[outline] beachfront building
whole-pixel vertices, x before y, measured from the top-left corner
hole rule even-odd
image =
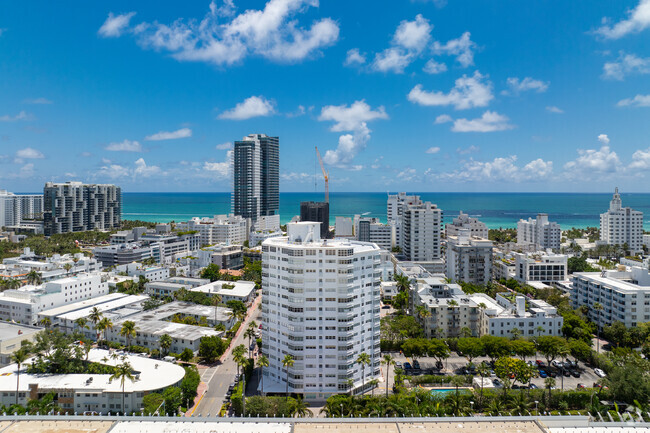
[[[336,216],[335,219],[335,238],[354,238],[353,226],[354,227],[352,218],[348,217]]]
[[[233,173],[234,171],[232,206],[234,214],[250,220],[254,223],[262,216],[277,216],[279,208],[279,137],[270,137],[264,134],[250,134],[239,141],[235,141],[233,152]]]
[[[43,207],[44,232],[47,237],[53,234],[94,230],[110,230],[119,228],[121,221],[122,199],[121,188],[111,184],[84,184],[80,182],[73,182],[59,183],[47,182],[44,187]]]
[[[517,225],[517,245],[522,247],[527,246],[531,246],[536,249],[541,250],[551,249],[554,250],[559,250],[561,242],[561,229],[558,223],[548,221],[548,214],[538,214],[536,219],[520,220]]]
[[[26,285],[18,289],[6,290],[0,293],[0,319],[11,322],[33,325],[37,324],[39,313],[45,310],[107,294],[109,285],[104,281],[99,273],[88,273],[63,278],[47,282],[37,286],[31,285]]]
[[[300,220],[304,222],[320,222],[320,233],[321,239],[325,239],[329,238],[329,202],[322,202],[306,201],[300,203]]]
[[[616,188],[608,211],[600,215],[600,240],[607,245],[617,245],[621,246],[626,245],[633,254],[642,251],[643,231],[643,213],[639,211],[634,210],[629,207],[622,207],[622,201],[617,187]]]
[[[471,237],[475,237],[479,238],[488,239],[488,229],[485,223],[482,222],[477,219],[466,214],[461,210],[458,216],[453,219],[451,224],[446,224],[445,234],[448,236],[459,236],[459,231],[463,229],[469,229]]]
[[[514,278],[518,281],[525,284],[533,282],[551,283],[555,282],[568,280],[568,255],[540,252],[534,253],[513,253],[515,260],[515,273]]]
[[[0,190],[0,228],[12,226],[19,226],[25,222],[35,219],[41,219],[43,210],[43,195],[35,194],[15,194],[4,190]]]
[[[133,355],[126,354],[122,357],[113,358],[108,350],[91,349],[88,355],[88,361],[108,365],[117,365],[123,362],[128,362],[134,370],[135,380],[124,380],[124,393],[121,381],[112,379],[110,374],[28,374],[24,369],[32,360],[27,360],[21,367],[18,395],[18,403],[26,407],[28,400],[35,400],[52,391],[55,395],[54,399],[64,412],[81,414],[85,412],[104,414],[126,411],[128,413],[142,411],[144,395],[154,392],[161,392],[167,387],[180,384],[186,372],[181,366],[159,360]],[[12,364],[0,370],[0,404],[9,407],[16,402],[16,382],[17,364]],[[123,399],[125,407],[121,408]]]
[[[419,196],[413,195],[409,196],[404,191],[397,194],[389,194],[387,200],[387,222],[395,226],[395,241],[396,245],[403,249],[403,228],[402,230],[403,222],[402,216],[403,216],[405,207],[409,205],[418,205],[423,204]]]
[[[377,218],[361,217],[357,219],[355,232],[355,236],[358,241],[375,243],[382,249],[390,251],[396,244],[395,228],[394,224],[381,224]]]
[[[442,210],[435,205],[429,202],[417,204],[407,204],[403,207],[401,216],[402,242],[401,248],[407,260],[417,262],[426,262],[440,259],[441,253]]]
[[[248,228],[246,219],[240,216],[232,215],[216,215],[210,219],[206,217],[202,218],[195,217],[190,220],[185,222],[181,222],[176,225],[176,231],[185,232],[195,231],[199,233],[199,242],[201,246],[220,244],[229,245],[243,245],[248,238]]]
[[[570,293],[572,308],[578,308],[584,306],[588,307],[588,318],[601,327],[609,326],[616,322],[621,322],[627,327],[633,327],[650,321],[650,270],[639,267],[631,267],[629,271],[608,271],[589,273],[574,273],[571,278],[572,284],[572,289]],[[595,308],[598,303],[603,309]]]
[[[481,285],[485,285],[492,279],[493,243],[489,239],[471,236],[471,228],[463,228],[457,231],[457,236],[447,235],[446,260],[446,276],[453,282],[463,282]]]
[[[263,243],[262,276],[262,294],[263,352],[268,355],[270,366],[264,369],[264,388],[266,392],[282,393],[289,392],[303,395],[306,400],[324,400],[334,394],[349,392],[355,393],[370,389],[369,381],[380,376],[380,254],[380,249],[373,244],[341,239],[325,240],[320,238],[319,223],[301,222],[287,224],[288,236],[270,239]],[[362,352],[370,356],[370,365],[365,366],[365,384],[361,366],[355,361]],[[296,363],[288,369],[288,385],[286,370],[282,362],[286,355],[291,355]],[[347,381],[352,380],[352,389]]]

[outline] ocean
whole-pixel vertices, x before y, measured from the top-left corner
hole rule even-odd
[[[547,213],[551,221],[558,222],[564,230],[573,227],[580,228],[599,225],[599,215],[608,209],[612,194],[607,193],[408,193],[421,195],[422,200],[437,204],[443,211],[444,223],[450,223],[460,210],[483,221],[490,228],[514,228],[519,219],[533,217],[538,213]],[[123,195],[123,219],[136,219],[153,222],[185,221],[193,217],[203,217],[229,213],[231,208],[231,193],[125,193]],[[334,224],[335,216],[351,217],[357,214],[376,217],[385,222],[387,193],[330,193],[330,225]],[[300,201],[323,201],[323,193],[280,193],[280,216],[283,224],[299,213]],[[621,194],[623,205],[644,212],[644,229],[650,231],[650,194],[646,193]]]

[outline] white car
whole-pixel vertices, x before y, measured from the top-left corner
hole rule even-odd
[[[595,368],[594,371],[594,373],[598,376],[602,378],[606,377],[606,373],[602,370],[598,368]]]

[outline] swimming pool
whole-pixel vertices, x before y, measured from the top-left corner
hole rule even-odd
[[[435,388],[430,390],[430,394],[443,397],[450,393],[456,392],[456,388]],[[467,388],[459,388],[459,393],[465,393],[468,391]]]

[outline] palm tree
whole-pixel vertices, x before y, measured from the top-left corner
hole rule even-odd
[[[388,397],[388,383],[390,367],[395,365],[395,362],[394,357],[389,354],[384,354],[383,358],[382,363],[383,364],[387,366],[386,377],[386,397]]]
[[[293,409],[293,414],[297,417],[301,418],[306,417],[313,417],[313,413],[310,409],[309,410],[307,405],[300,396],[299,396],[297,400]]]
[[[358,355],[358,356],[356,360],[356,363],[361,365],[362,373],[362,385],[361,387],[362,391],[362,395],[365,390],[365,366],[371,364],[371,359],[370,357],[367,353],[363,352]]]
[[[69,274],[70,269],[72,269],[73,265],[69,263],[65,263],[63,266],[64,270],[65,268],[66,274]]]
[[[485,363],[480,363],[477,369],[478,374],[481,378],[480,397],[479,404],[479,408],[481,408],[483,403],[483,396],[485,377],[489,375],[489,370],[490,370]]]
[[[122,413],[126,415],[125,400],[125,383],[126,379],[130,380],[131,382],[135,382],[135,377],[132,372],[132,367],[126,360],[120,364],[114,367],[115,371],[109,380],[118,379],[121,381],[122,393]]]
[[[222,302],[222,298],[221,295],[217,294],[214,294],[212,299],[213,299],[215,309],[214,313],[215,315],[214,320],[215,326],[217,323],[217,317],[218,307],[221,303]]]
[[[289,368],[293,366],[295,362],[293,357],[290,355],[286,355],[283,359],[282,364],[285,369],[286,373],[286,389],[287,401],[289,396],[288,389],[289,383],[288,379],[289,375]]]
[[[172,337],[168,334],[163,334],[160,338],[159,342],[163,356],[167,356],[168,352],[172,345],[173,341]]]
[[[98,329],[98,325],[101,320],[102,320],[103,316],[101,312],[97,307],[93,307],[88,317],[88,318],[93,324],[93,326],[97,335],[97,341],[99,344],[100,334],[100,330]]]
[[[546,387],[548,390],[549,405],[550,405],[551,397],[551,388],[553,388],[556,384],[556,383],[555,379],[551,377],[547,377],[544,381],[544,383]]]
[[[594,303],[593,308],[596,312],[597,316],[597,353],[599,353],[600,347],[600,337],[599,339],[600,331],[600,321],[601,315],[600,311],[604,309],[603,305],[598,302]]]
[[[251,346],[252,340],[255,336],[256,329],[255,328],[255,324],[253,321],[249,326],[244,333],[244,336],[248,338],[249,342],[249,358],[252,358],[252,353]]]
[[[86,317],[81,317],[77,319],[76,319],[74,323],[78,328],[79,329],[83,330],[88,328],[87,324],[88,320]]]
[[[519,329],[515,327],[510,332],[513,340],[517,340],[521,334],[523,332],[519,330]]]
[[[34,270],[32,270],[27,274],[26,278],[28,283],[34,285],[39,285],[42,283],[42,279],[41,275],[38,271]]]
[[[232,356],[237,365],[237,374],[239,377],[240,373],[240,366],[242,366],[245,360],[244,354],[246,353],[246,349],[244,345],[241,344],[237,346],[232,350]]]
[[[545,331],[544,327],[540,326],[539,325],[536,329],[538,336],[538,337],[542,335],[540,334]]]
[[[20,281],[14,278],[10,278],[5,280],[4,285],[7,290],[14,290],[19,289],[21,285]]]
[[[397,283],[397,287],[400,292],[409,290],[410,288],[410,283],[409,279],[406,275],[402,274],[394,274],[393,278],[396,283]]]
[[[137,330],[135,322],[131,321],[124,321],[120,330],[120,336],[126,337],[127,347],[127,351],[130,346],[131,339],[137,337]]]
[[[98,335],[98,345],[99,343],[99,337],[100,333],[103,333],[104,340],[106,340],[106,331],[113,328],[113,324],[111,320],[105,317],[101,319],[97,325]]]
[[[51,319],[48,317],[43,317],[39,322],[39,324],[47,329],[51,326]]]
[[[462,408],[461,403],[459,388],[460,386],[465,385],[465,378],[462,376],[453,376],[451,379],[451,383],[455,388],[455,392],[454,407],[453,411],[455,416],[459,416]]]
[[[472,330],[468,327],[462,327],[460,331],[461,332],[461,336],[466,338],[471,337],[472,337]]]
[[[17,379],[16,390],[16,395],[15,404],[18,405],[19,386],[20,366],[25,362],[28,357],[27,353],[21,349],[15,351],[11,357],[12,362],[16,363],[17,365],[16,375]]]
[[[257,363],[260,368],[261,382],[261,387],[262,395],[264,395],[263,370],[264,368],[269,366],[269,362],[268,358],[264,355],[262,355],[258,357]]]

